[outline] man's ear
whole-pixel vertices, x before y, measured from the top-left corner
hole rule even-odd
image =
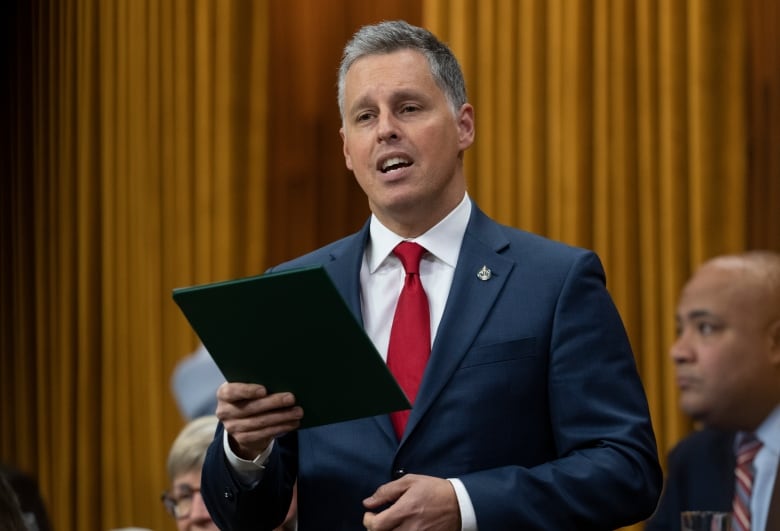
[[[346,166],[351,172],[353,169],[351,158],[347,144],[346,139],[346,134],[343,126],[339,129],[339,133],[342,139],[343,147],[343,152],[345,159]]]
[[[780,364],[780,318],[770,324],[768,331],[769,335],[770,347],[770,352],[771,360],[776,363]]]
[[[457,122],[459,133],[459,142],[460,152],[464,151],[473,144],[475,136],[475,132],[474,109],[470,104],[466,103],[460,109],[457,116]]]

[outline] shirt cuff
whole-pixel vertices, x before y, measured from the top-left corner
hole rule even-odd
[[[461,480],[454,478],[448,478],[448,480],[452,485],[455,491],[460,510],[462,526],[460,531],[478,531],[475,512],[469,495]]]
[[[262,452],[252,460],[246,460],[239,457],[235,454],[230,446],[227,430],[223,431],[223,446],[226,457],[241,483],[245,486],[250,487],[262,478],[266,464],[274,446],[274,442],[273,438],[267,449]]]

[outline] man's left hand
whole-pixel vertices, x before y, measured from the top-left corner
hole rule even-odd
[[[363,519],[363,524],[368,531],[411,530],[440,531],[459,531],[461,527],[460,510],[454,489],[450,482],[444,479],[427,476],[409,474],[399,479],[380,486],[373,495],[362,501],[367,510]],[[384,505],[391,505],[378,513],[370,512]]]

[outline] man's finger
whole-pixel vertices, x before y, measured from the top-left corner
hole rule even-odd
[[[250,400],[263,397],[267,395],[267,391],[264,386],[257,384],[253,384],[230,382],[224,382],[217,390],[217,399],[222,401],[233,402],[244,400]]]
[[[390,504],[396,501],[409,487],[409,477],[405,477],[382,485],[370,496],[362,501],[365,508],[374,509],[385,504]]]

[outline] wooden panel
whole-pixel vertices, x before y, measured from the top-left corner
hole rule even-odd
[[[780,66],[780,7],[775,0],[750,0],[744,4],[747,10],[747,78],[746,97],[748,117],[748,175],[747,238],[749,247],[780,250]]]
[[[266,267],[304,253],[359,229],[369,213],[366,198],[345,165],[339,133],[340,121],[336,99],[337,73],[343,45],[361,25],[392,19],[404,19],[414,24],[420,24],[421,7],[418,1],[400,0],[378,3],[355,0],[338,0],[323,2],[316,0],[292,0],[271,3],[269,119],[268,251]]]

